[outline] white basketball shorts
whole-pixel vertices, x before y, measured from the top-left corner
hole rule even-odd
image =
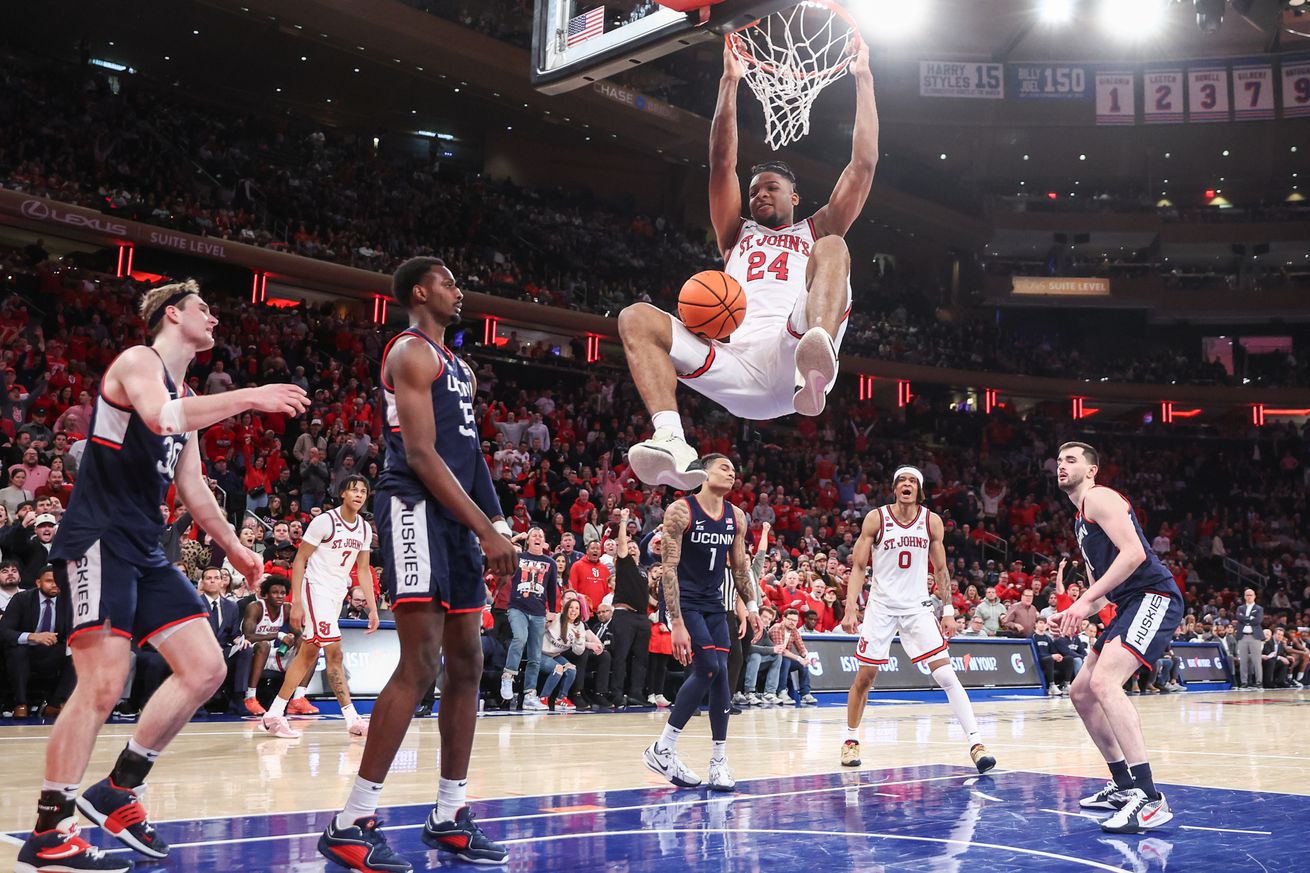
[[[862,664],[880,666],[888,663],[892,641],[898,634],[903,648],[914,664],[938,656],[946,657],[948,645],[941,633],[939,624],[933,613],[927,611],[896,615],[867,610],[859,631],[859,639],[856,646],[856,658]]]

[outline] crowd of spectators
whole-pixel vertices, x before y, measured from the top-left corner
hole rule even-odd
[[[957,411],[920,397],[903,410],[889,412],[840,396],[823,418],[744,425],[691,394],[683,405],[694,445],[735,457],[741,477],[730,498],[750,516],[757,574],[772,609],[770,636],[742,650],[733,681],[751,676],[737,703],[809,698],[802,631],[831,633],[841,620],[854,538],[868,508],[891,500],[889,473],[903,461],[924,469],[930,506],[943,516],[957,608],[985,632],[1036,632],[1031,609],[1044,610],[1057,593],[1053,571],[1061,556],[1074,555],[1063,582],[1079,581],[1070,505],[1054,485],[1052,448],[1075,433],[1073,422]],[[519,645],[557,676],[552,705],[661,703],[680,671],[669,656],[667,628],[647,614],[658,586],[659,524],[670,492],[643,486],[626,471],[626,449],[649,431],[636,391],[622,369],[559,358],[526,366],[513,349],[469,351],[478,374],[477,421],[505,515],[516,535],[540,529],[540,551],[556,564],[558,589],[540,636]],[[375,399],[378,353],[385,338],[371,322],[346,320],[330,307],[258,308],[215,289],[207,292],[221,314],[214,349],[199,356],[187,381],[198,394],[222,392],[252,382],[295,381],[314,399],[310,412],[300,419],[249,414],[214,426],[199,437],[207,473],[243,540],[265,555],[267,574],[286,573],[306,523],[331,502],[335,483],[357,471],[374,483],[384,459]],[[140,340],[144,330],[132,304],[141,291],[137,283],[46,263],[35,266],[36,288],[0,300],[0,383],[5,398],[0,413],[0,560],[0,592],[33,600],[1,623],[10,695],[28,693],[3,711],[36,705],[18,676],[40,675],[47,705],[58,707],[68,675],[29,655],[61,631],[30,589],[44,591],[48,548],[75,481],[99,376],[118,349]],[[1196,618],[1232,619],[1242,591],[1224,559],[1240,562],[1257,585],[1270,634],[1310,626],[1310,564],[1306,522],[1308,435],[1289,425],[1183,440],[1163,424],[1121,430],[1107,424],[1090,436],[1106,459],[1100,479],[1129,494],[1154,547],[1182,585]],[[163,506],[165,552],[192,578],[235,600],[255,598],[266,580],[243,579],[176,502]],[[507,587],[492,589],[487,617],[488,697],[511,669],[515,706],[524,680],[504,658],[515,637]],[[147,650],[138,656],[145,687],[126,691],[129,712],[161,677]],[[590,634],[560,625],[557,611],[571,598]],[[605,641],[626,646],[621,668]],[[234,664],[233,697],[246,680]],[[647,626],[639,635],[628,611]]]

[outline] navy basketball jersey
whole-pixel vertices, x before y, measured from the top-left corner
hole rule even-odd
[[[97,399],[86,445],[68,507],[61,520],[49,556],[54,560],[79,560],[98,542],[124,561],[143,566],[166,561],[159,544],[165,526],[160,508],[174,479],[175,466],[191,434],[159,435],[150,430],[134,409],[115,404],[102,395]],[[179,390],[165,369],[163,379],[170,398],[177,399],[192,393],[185,385]]]
[[[1142,563],[1132,571],[1128,578],[1106,596],[1117,605],[1135,595],[1150,591],[1168,595],[1182,596],[1174,578],[1151,547],[1127,498],[1115,491],[1123,501],[1122,511],[1127,513],[1146,556]],[[1091,577],[1097,580],[1104,574],[1119,555],[1119,551],[1101,526],[1086,519],[1080,507],[1074,522],[1075,534]]]
[[[435,449],[465,491],[472,494],[478,465],[485,465],[473,411],[473,375],[468,365],[452,352],[417,328],[411,327],[395,336],[388,344],[382,355],[382,405],[385,423],[384,440],[386,451],[385,467],[379,478],[379,489],[403,496],[421,497],[427,493],[426,487],[408,464],[396,406],[394,388],[386,379],[386,358],[392,348],[400,341],[422,342],[429,348],[439,364],[439,370],[431,385],[431,397],[435,427]],[[434,501],[438,512],[454,520],[445,508]]]
[[[716,518],[705,511],[694,497],[683,498],[690,509],[690,521],[682,537],[682,546],[678,569],[680,603],[683,608],[707,612],[726,611],[734,602],[735,588],[729,568],[729,558],[732,546],[737,534],[737,523],[732,504],[724,502],[722,514]]]

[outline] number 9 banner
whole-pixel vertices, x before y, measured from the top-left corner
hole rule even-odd
[[[1282,63],[1282,100],[1283,114],[1285,118],[1310,116],[1310,58],[1303,55],[1293,58],[1285,58]]]

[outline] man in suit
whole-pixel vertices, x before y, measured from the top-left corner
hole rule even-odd
[[[209,612],[209,622],[228,665],[228,678],[211,703],[223,702],[230,705],[222,708],[240,707],[247,677],[234,675],[237,659],[236,653],[250,646],[242,631],[242,623],[238,604],[225,596],[226,588],[220,568],[208,567],[202,573],[199,589],[205,609]]]
[[[1262,652],[1264,640],[1263,624],[1264,618],[1264,608],[1256,602],[1256,592],[1251,587],[1244,590],[1244,602],[1238,606],[1235,621],[1235,636],[1237,640],[1237,670],[1234,677],[1238,679],[1238,687],[1244,689],[1256,689],[1260,687],[1262,679]]]
[[[42,717],[55,718],[72,690],[75,679],[67,647],[71,624],[71,610],[56,581],[53,567],[48,564],[36,578],[36,588],[20,592],[14,596],[0,621],[0,638],[5,648],[5,660],[11,688],[15,699],[14,718],[25,718],[30,715],[32,700],[31,685],[39,683],[46,696]]]
[[[1290,687],[1289,678],[1289,671],[1291,660],[1287,652],[1284,626],[1280,625],[1272,631],[1266,631],[1268,638],[1264,641],[1262,649],[1263,674],[1265,687],[1274,688]]]

